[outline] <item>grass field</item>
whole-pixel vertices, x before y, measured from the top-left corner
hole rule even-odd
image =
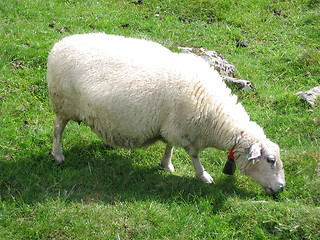
[[[313,108],[301,102],[295,93],[320,85],[320,0],[263,0],[259,1],[237,0],[157,0],[146,0],[141,4],[134,4],[134,0],[83,1],[69,0],[1,0],[0,5],[0,179],[0,239],[320,239],[320,179],[317,170],[320,159],[320,121],[319,100]],[[286,190],[276,197],[266,194],[258,184],[238,171],[231,178],[221,173],[228,153],[212,149],[205,150],[201,155],[206,169],[215,177],[216,185],[204,184],[195,179],[191,161],[183,149],[175,149],[173,160],[176,172],[172,174],[159,170],[158,164],[164,151],[164,144],[160,142],[148,148],[140,149],[113,149],[105,145],[86,126],[70,123],[67,127],[64,137],[65,164],[56,164],[50,155],[52,139],[52,122],[54,115],[49,105],[46,81],[46,58],[54,43],[68,35],[89,32],[103,32],[147,39],[158,42],[174,51],[178,51],[177,46],[200,46],[218,51],[237,67],[239,77],[252,81],[255,87],[255,92],[235,92],[253,120],[263,126],[268,137],[281,146],[287,185]],[[237,47],[236,40],[243,40],[247,45],[246,49]]]

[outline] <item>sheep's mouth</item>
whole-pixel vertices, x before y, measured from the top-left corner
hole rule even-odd
[[[276,194],[276,193],[273,189],[269,187],[265,187],[265,191],[270,194]]]
[[[265,187],[265,191],[269,194],[276,195],[274,194],[278,194],[283,191],[283,187],[276,190],[272,189],[274,188],[269,187]]]

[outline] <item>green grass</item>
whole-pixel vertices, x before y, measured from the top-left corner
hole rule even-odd
[[[316,171],[319,163],[320,122],[319,101],[313,109],[299,100],[295,93],[320,85],[320,30],[320,2],[316,0],[265,0],[259,1],[233,0],[179,1],[169,0],[153,1],[145,0],[142,5],[132,4],[132,0],[114,1],[39,0],[29,1],[3,0],[0,4],[0,122],[0,239],[245,239],[320,239],[320,181]],[[164,150],[164,144],[160,143],[145,149],[113,149],[106,146],[87,127],[74,123],[68,124],[64,137],[64,147],[66,162],[62,164],[55,163],[50,155],[52,138],[52,120],[54,116],[49,104],[46,83],[46,58],[54,43],[68,35],[89,32],[104,32],[148,39],[158,42],[175,51],[177,45],[200,46],[218,51],[237,67],[239,77],[253,81],[256,90],[252,92],[236,92],[253,120],[263,126],[268,136],[281,146],[287,182],[287,189],[276,197],[266,194],[257,183],[237,171],[234,177],[228,177],[221,173],[227,154],[214,149],[207,149],[201,155],[206,168],[216,179],[216,185],[207,185],[195,180],[190,158],[182,149],[175,149],[173,160],[176,170],[174,174],[161,171],[158,166]],[[236,48],[236,40],[246,41],[248,48]],[[282,10],[280,15],[275,15],[273,10]],[[68,32],[59,32],[62,27],[68,28]],[[118,27],[129,22],[127,29]],[[52,23],[56,24],[53,28],[48,25]]]

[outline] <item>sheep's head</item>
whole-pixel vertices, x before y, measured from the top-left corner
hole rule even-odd
[[[285,179],[282,161],[281,162],[280,155],[280,150],[278,145],[268,140],[261,142],[255,143],[243,152],[240,152],[236,157],[236,163],[242,172],[250,176],[254,179],[265,188],[267,192],[273,193],[277,193],[283,189],[285,185]]]

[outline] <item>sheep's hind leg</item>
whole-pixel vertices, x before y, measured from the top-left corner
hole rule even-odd
[[[200,159],[198,155],[198,151],[194,148],[192,147],[189,147],[185,148],[185,149],[187,153],[188,153],[192,160],[195,170],[196,177],[202,181],[206,183],[214,183],[214,179],[208,174],[201,163]]]
[[[165,152],[162,158],[161,162],[161,166],[167,171],[172,173],[173,171],[174,173],[174,167],[171,160],[173,151],[173,146],[172,146],[168,144],[165,150]]]
[[[56,161],[59,162],[63,162],[65,158],[62,151],[62,135],[66,125],[68,121],[62,117],[57,115],[54,120],[54,132],[53,147],[52,154]]]

